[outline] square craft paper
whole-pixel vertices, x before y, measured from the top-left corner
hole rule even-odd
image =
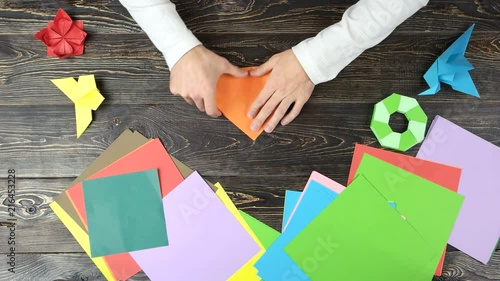
[[[83,189],[92,257],[96,257],[164,246],[168,245],[167,234],[157,170],[145,171],[83,181]]]
[[[500,171],[500,148],[451,122],[440,116],[436,116],[431,125],[428,133],[416,157],[463,168],[460,183],[458,187],[458,193],[466,196],[448,243],[483,263],[487,264],[496,249],[500,236],[500,205],[497,200],[500,196],[500,185],[497,178]]]
[[[178,281],[185,281],[204,280],[209,281],[226,280],[244,265],[261,250],[259,246],[238,220],[217,196],[205,181],[198,173],[194,172],[168,194],[163,200],[165,218],[168,225],[169,246],[132,252],[132,256],[149,278],[153,281],[173,280]]]
[[[461,172],[460,168],[450,166],[413,157],[399,153],[392,152],[387,150],[379,149],[360,144],[356,144],[355,147],[348,179],[348,184],[354,179],[357,170],[364,154],[368,154],[388,163],[442,186],[456,193],[457,191],[460,180]],[[437,267],[434,275],[441,276],[446,251],[443,249],[443,254]]]
[[[332,280],[355,281],[363,280],[388,281],[430,281],[435,267],[431,262],[435,255],[439,256],[441,251],[435,252],[410,225],[387,202],[375,188],[362,176],[358,177],[283,249],[312,281]]]

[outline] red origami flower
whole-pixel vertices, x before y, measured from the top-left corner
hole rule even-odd
[[[63,9],[59,9],[53,21],[49,21],[47,27],[35,34],[35,37],[42,41],[47,47],[47,56],[56,56],[60,58],[70,56],[82,55],[84,50],[84,41],[87,34],[83,30],[83,21],[79,20],[73,21]]]

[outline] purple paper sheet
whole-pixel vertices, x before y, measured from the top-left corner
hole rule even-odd
[[[500,171],[500,148],[462,128],[440,116],[436,116],[431,125],[428,134],[417,155],[418,158],[424,159],[462,168],[462,172],[458,192],[466,197],[448,243],[474,258],[486,264],[491,258],[500,237],[500,205],[497,201],[500,197],[500,182],[498,178]]]
[[[138,264],[152,281],[162,281],[166,280],[187,281],[199,280],[214,281],[226,280],[235,272],[260,251],[259,247],[237,220],[218,198],[198,173],[194,172],[180,184],[163,199],[164,210],[169,240],[169,246],[131,252],[132,256]]]

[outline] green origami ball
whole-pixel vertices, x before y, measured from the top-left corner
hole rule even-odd
[[[425,131],[428,118],[416,100],[416,99],[398,94],[394,93],[376,104],[374,110],[370,127],[378,140],[383,147],[389,148],[401,151],[406,151],[415,145],[423,141],[425,135]],[[402,133],[397,133],[392,130],[389,124],[390,116],[397,112],[405,115],[408,120],[408,127],[406,131]]]

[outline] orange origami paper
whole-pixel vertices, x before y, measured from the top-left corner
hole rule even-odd
[[[59,9],[53,21],[49,21],[47,27],[35,34],[35,37],[42,41],[47,47],[47,56],[56,56],[60,58],[70,56],[82,55],[84,50],[84,41],[87,34],[83,30],[83,21],[79,20],[73,21],[63,9]]]
[[[247,116],[247,114],[253,101],[255,100],[267,81],[269,74],[259,77],[247,76],[243,78],[237,78],[230,75],[224,74],[220,78],[217,84],[216,91],[216,102],[217,106],[223,115],[253,140],[255,141],[262,132],[267,122],[267,120],[258,131],[253,131],[249,128],[253,120]],[[248,71],[253,68],[247,68]]]

